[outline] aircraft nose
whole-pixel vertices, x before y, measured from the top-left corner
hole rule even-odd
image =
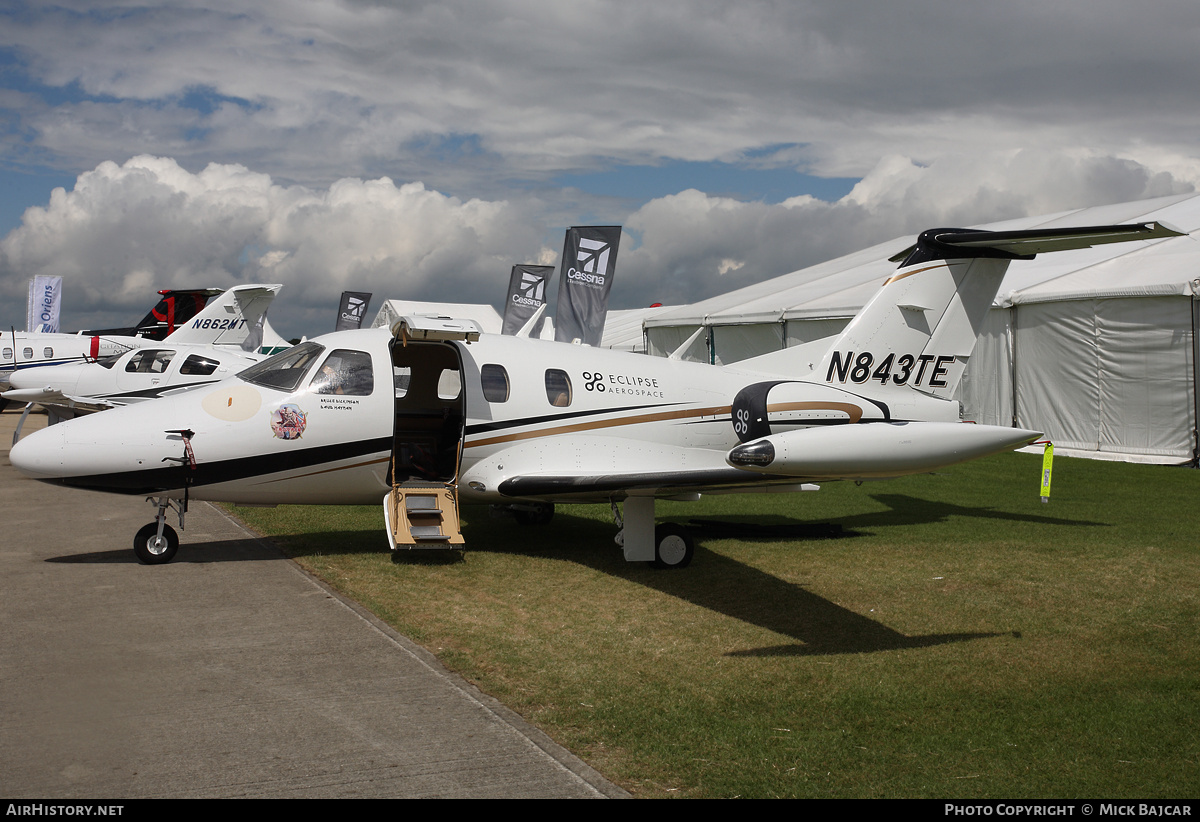
[[[24,475],[37,479],[52,479],[62,476],[63,460],[65,445],[65,433],[62,426],[53,426],[29,434],[12,446],[9,456],[10,463]]]

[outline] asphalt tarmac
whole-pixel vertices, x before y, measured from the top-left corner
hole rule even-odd
[[[356,604],[341,598],[214,506],[193,502],[176,560],[166,566],[140,566],[131,550],[135,531],[154,517],[145,499],[70,490],[26,479],[13,470],[7,458],[19,410],[11,408],[0,414],[0,793],[5,799],[136,798],[428,798],[615,798],[629,795],[493,699],[444,669],[430,653],[388,628]],[[32,415],[25,429],[41,428],[46,417]]]

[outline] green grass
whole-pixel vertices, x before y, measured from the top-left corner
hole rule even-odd
[[[622,560],[607,506],[561,506],[550,525],[524,528],[481,509],[464,509],[468,552],[388,555],[380,508],[234,509],[328,583],[366,606],[638,796],[1070,798],[1189,797],[1200,783],[1200,551],[1196,549],[1200,471],[1058,458],[1051,504],[1038,501],[1039,456],[1012,454],[964,465],[941,473],[880,483],[829,483],[818,493],[708,497],[698,503],[659,503],[659,520],[705,519],[776,524],[840,523],[841,538],[730,537],[712,528],[698,530],[696,557],[688,570],[663,572]]]

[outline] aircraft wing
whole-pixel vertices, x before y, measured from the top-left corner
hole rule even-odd
[[[45,407],[69,412],[67,416],[87,414],[117,407],[121,404],[98,398],[92,397],[66,395],[58,391],[43,389],[14,389],[0,394],[6,400],[23,404],[32,402]]]
[[[602,501],[631,492],[659,497],[668,497],[700,491],[714,491],[798,483],[798,478],[765,477],[761,474],[732,467],[725,460],[726,450],[659,445],[642,440],[609,437],[577,437],[567,441],[557,438],[519,443],[497,452],[473,465],[460,480],[460,485],[476,483],[509,497],[545,500]]]

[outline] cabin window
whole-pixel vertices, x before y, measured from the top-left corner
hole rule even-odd
[[[7,347],[3,349],[3,359],[7,360],[11,360],[13,357],[13,349]]]
[[[503,366],[495,364],[485,364],[481,368],[482,391],[485,399],[492,403],[502,403],[508,401],[510,389],[508,376],[506,370]]]
[[[551,405],[557,407],[566,407],[570,405],[572,400],[571,385],[569,377],[564,371],[556,369],[547,369],[545,373],[545,382],[547,398]]]
[[[338,349],[330,353],[313,377],[310,388],[314,393],[328,395],[368,396],[373,392],[373,374],[370,355],[366,352],[343,349]]]
[[[22,349],[22,354],[25,359],[33,359],[33,350],[30,346]]]
[[[461,393],[461,377],[458,369],[443,369],[439,377],[437,390],[439,399],[446,400],[453,400],[458,398]]]
[[[53,349],[50,347],[46,347],[44,350],[44,358],[50,359],[54,357]]]
[[[313,342],[304,342],[273,356],[241,372],[237,376],[245,381],[265,387],[286,391],[295,390],[307,372],[325,350],[323,345]]]
[[[217,369],[219,365],[219,361],[196,354],[187,357],[180,368],[180,374],[190,376],[205,376],[213,374]]]
[[[175,354],[174,350],[148,349],[143,349],[136,352],[126,364],[125,371],[132,373],[147,373],[160,374],[166,371]]]

